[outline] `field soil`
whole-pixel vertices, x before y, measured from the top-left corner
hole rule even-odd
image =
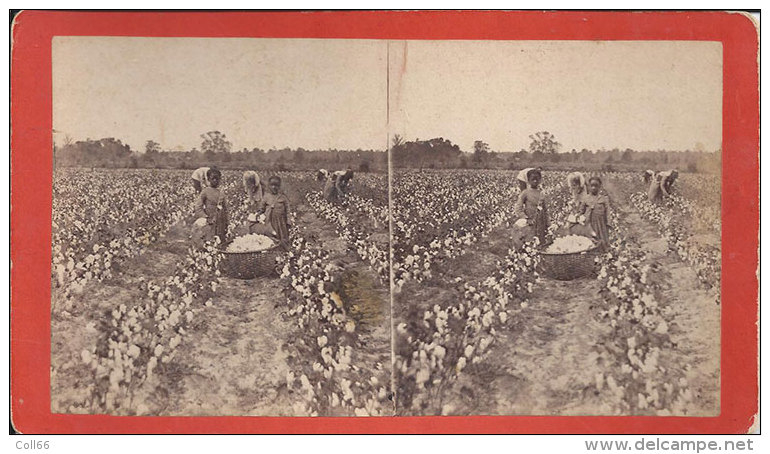
[[[506,332],[499,332],[487,358],[466,371],[444,400],[443,415],[603,415],[614,414],[609,394],[597,392],[594,383],[596,375],[605,371],[599,351],[611,328],[597,318],[603,304],[598,281],[594,278],[560,281],[541,276],[528,301],[512,311],[511,318],[514,322]],[[694,396],[686,414],[693,416],[714,416],[719,414],[720,378],[720,307],[713,291],[701,288],[693,270],[674,255],[666,252],[666,244],[654,226],[642,220],[618,188],[609,183],[606,188],[620,215],[647,254],[647,261],[663,269],[665,301],[673,308],[673,323],[670,332],[676,347],[662,352],[660,364],[670,370],[684,370]],[[458,276],[469,282],[481,282],[495,271],[497,261],[503,258],[509,246],[505,229],[489,233],[465,254],[438,267],[435,274],[442,273],[442,277],[419,284],[408,284],[393,298],[397,316],[404,307],[415,304],[426,310],[438,300],[449,302],[462,296],[446,289],[442,284]]]
[[[512,310],[512,323],[506,331],[499,333],[487,359],[467,370],[445,400],[444,413],[458,415],[602,415],[612,413],[608,397],[590,387],[597,373],[605,371],[597,352],[610,329],[596,317],[603,303],[595,278],[561,281],[541,277],[527,303]],[[283,315],[287,309],[281,281],[274,277],[249,280],[223,279],[211,306],[202,306],[155,392],[141,398],[150,415],[294,415],[303,398],[285,388],[287,341],[298,333],[297,326]],[[140,281],[163,279],[185,256],[189,243],[187,227],[179,223],[141,255],[121,264],[113,279],[89,284],[82,293],[68,300],[53,290],[51,322],[51,397],[53,413],[88,413],[81,404],[87,397],[94,377],[80,359],[80,351],[95,344],[104,315],[122,303],[129,307],[141,303]],[[665,302],[671,306],[674,319],[669,331],[676,347],[664,351],[659,362],[670,369],[683,371],[695,396],[686,413],[692,416],[712,416],[720,413],[720,307],[714,291],[701,288],[693,270],[669,252],[656,227],[640,218],[622,190],[608,181],[606,187],[622,220],[647,254],[647,261],[663,270]],[[330,224],[320,218],[301,200],[293,200],[298,222],[310,231],[319,245],[332,253],[329,259],[344,269],[348,278],[346,292],[361,301],[363,351],[357,352],[363,367],[379,362],[391,368],[391,311],[388,287],[352,252]],[[437,265],[433,273],[443,277],[418,284],[409,283],[393,298],[396,319],[408,304],[426,308],[438,302],[452,302],[460,296],[444,284],[458,274],[470,283],[482,281],[493,273],[509,247],[506,232],[502,229],[489,233],[462,256]],[[385,240],[387,232],[375,232],[371,239]],[[703,241],[715,241],[706,234]]]
[[[173,359],[167,366],[156,389],[133,403],[147,406],[147,414],[198,416],[202,415],[277,416],[294,416],[302,398],[286,388],[286,342],[297,334],[298,327],[283,315],[287,309],[282,282],[274,276],[247,280],[223,278],[210,307],[203,306],[188,330]],[[123,263],[113,279],[99,283],[92,283],[69,301],[55,291],[52,296],[51,369],[52,411],[56,413],[87,413],[80,403],[88,397],[88,386],[94,381],[91,372],[80,360],[80,351],[94,345],[98,337],[98,327],[106,312],[124,303],[130,308],[141,301],[143,296],[138,289],[140,280],[161,280],[184,258],[189,244],[187,227],[181,222],[148,248],[142,255]],[[317,218],[307,205],[297,204],[298,220],[317,236],[323,247],[332,253],[331,258],[357,279],[349,285],[356,289],[362,287],[368,296],[366,326],[362,327],[364,349],[357,352],[364,367],[380,362],[390,369],[390,304],[387,284],[380,283],[369,268],[352,252],[329,224]]]

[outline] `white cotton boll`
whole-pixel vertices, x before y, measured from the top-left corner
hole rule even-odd
[[[546,250],[547,253],[572,253],[585,251],[593,247],[594,243],[590,238],[579,235],[569,235],[557,238]]]
[[[249,234],[236,238],[227,248],[227,252],[248,252],[259,251],[269,249],[275,245],[274,241],[265,235],[255,234]]]

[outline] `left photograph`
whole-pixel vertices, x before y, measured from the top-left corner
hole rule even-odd
[[[51,309],[51,407],[52,413],[184,416],[379,416],[394,414],[391,380],[387,95],[387,43],[374,40],[76,37],[55,37],[52,44],[53,96],[53,175]]]

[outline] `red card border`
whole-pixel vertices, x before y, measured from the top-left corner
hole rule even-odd
[[[616,433],[744,433],[751,427],[758,403],[758,341],[757,337],[758,293],[759,165],[758,33],[750,19],[740,14],[717,12],[470,12],[466,11],[244,12],[65,12],[24,11],[14,19],[11,72],[12,131],[11,176],[11,389],[13,425],[23,433],[536,433],[587,434]],[[723,169],[721,413],[718,417],[583,417],[515,416],[335,418],[233,417],[120,417],[101,415],[63,415],[50,412],[50,288],[51,236],[52,113],[51,41],[58,35],[99,36],[328,38],[389,39],[526,40],[680,40],[717,41],[723,44]]]

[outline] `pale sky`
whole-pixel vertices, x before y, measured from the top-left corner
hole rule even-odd
[[[563,145],[562,151],[605,148],[717,150],[721,146],[722,88],[722,50],[719,42],[457,41],[407,41],[216,38],[55,37],[53,48],[53,87],[55,140],[60,144],[65,134],[77,140],[117,137],[141,152],[147,139],[159,142],[164,149],[200,147],[200,134],[216,129],[225,133],[236,151],[245,148],[386,149],[389,135],[400,134],[408,140],[445,137],[469,152],[475,140],[484,140],[495,151],[514,151],[528,147],[530,133],[548,129]],[[390,116],[388,111],[388,86],[390,90]]]
[[[108,137],[120,138],[135,150],[144,152],[146,140],[158,141],[164,149],[200,147],[200,135],[211,130],[221,130],[233,144],[233,149],[285,147],[356,149],[385,149],[387,141],[387,48],[383,41],[285,39],[73,37],[55,37],[53,47],[53,122],[58,144],[67,133],[75,140]]]
[[[517,151],[530,145],[529,135],[544,130],[551,132],[563,146],[562,150],[630,148],[642,151],[661,149],[714,151],[721,147],[722,117],[722,51],[720,42],[521,41],[409,41],[390,44],[391,129],[409,140],[445,137],[467,151],[472,150],[474,140],[484,140],[495,151]]]

